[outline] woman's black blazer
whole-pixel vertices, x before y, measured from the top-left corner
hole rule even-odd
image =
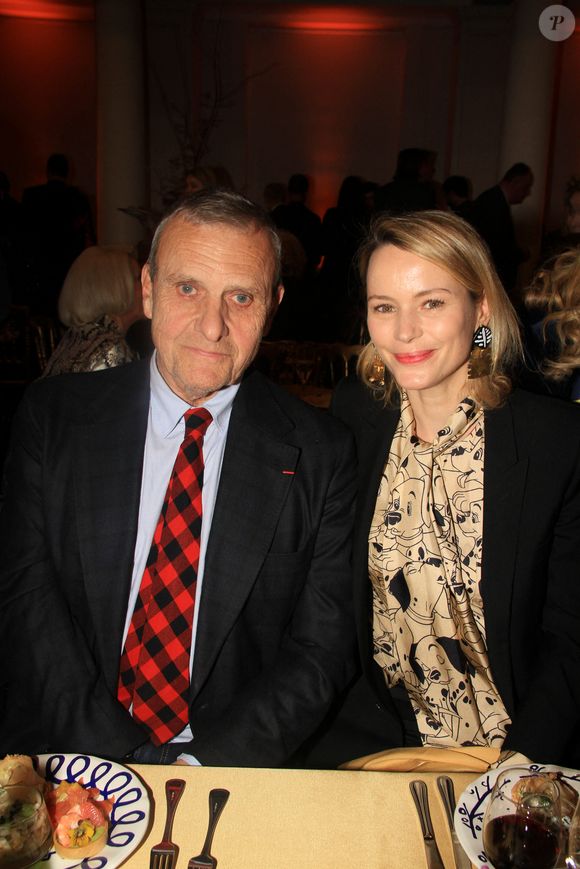
[[[515,749],[536,761],[580,766],[580,405],[516,390],[500,408],[485,412],[484,500],[481,593],[483,598],[489,656],[494,679],[512,722],[504,747]],[[347,379],[336,389],[332,411],[351,427],[356,436],[359,460],[359,492],[353,557],[356,618],[362,667],[381,694],[380,701],[393,709],[388,693],[373,675],[370,583],[367,570],[368,535],[379,483],[400,411],[383,407],[361,383]]]

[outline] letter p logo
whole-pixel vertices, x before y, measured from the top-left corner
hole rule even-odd
[[[538,21],[539,30],[543,36],[551,41],[563,41],[571,36],[574,32],[576,23],[574,14],[568,7],[558,4],[547,6],[540,15]]]

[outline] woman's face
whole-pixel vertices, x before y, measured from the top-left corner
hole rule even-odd
[[[190,173],[185,177],[184,190],[184,195],[191,195],[203,189],[205,184],[201,181],[198,177],[191,173]]]
[[[475,302],[463,285],[446,271],[414,254],[386,244],[372,254],[367,271],[367,321],[371,338],[384,363],[400,387],[411,394],[415,391],[452,392],[460,400],[463,396],[473,335],[479,325],[488,321],[487,301]]]
[[[580,233],[580,190],[571,196],[567,211],[566,222],[566,226],[568,233]]]

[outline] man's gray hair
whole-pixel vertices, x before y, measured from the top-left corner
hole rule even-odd
[[[151,245],[148,261],[151,278],[154,279],[157,271],[157,257],[160,241],[167,224],[175,219],[182,219],[194,225],[202,225],[221,224],[242,230],[252,230],[265,232],[270,243],[274,263],[273,292],[281,282],[281,242],[273,222],[269,215],[262,207],[243,196],[230,190],[215,188],[207,188],[179,200],[163,218],[156,229]]]

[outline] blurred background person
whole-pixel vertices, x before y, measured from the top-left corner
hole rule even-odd
[[[564,198],[564,212],[562,224],[558,229],[547,234],[543,241],[540,262],[545,263],[562,252],[573,247],[580,247],[580,177],[572,176],[567,183]]]
[[[524,300],[532,321],[526,332],[526,348],[532,372],[541,391],[546,391],[566,399],[580,401],[580,248],[572,248],[561,253],[538,271],[527,291]]]
[[[181,194],[185,196],[193,194],[203,189],[217,186],[217,179],[214,170],[208,166],[197,166],[186,173]]]
[[[95,241],[92,217],[88,199],[79,189],[68,183],[69,171],[69,160],[64,154],[54,153],[48,158],[46,166],[46,183],[25,189],[22,198],[21,214],[22,222],[22,255],[25,272],[23,278],[25,301],[35,311],[55,317],[58,296],[68,270],[75,259],[83,249]]]
[[[442,188],[446,203],[450,210],[462,217],[468,219],[473,197],[472,190],[472,184],[469,178],[459,175],[454,175],[448,177],[443,183]]]
[[[534,180],[533,172],[527,164],[519,162],[509,168],[499,183],[480,194],[476,199],[469,211],[469,220],[488,245],[495,268],[502,283],[512,302],[516,303],[515,294],[519,265],[529,258],[530,253],[519,245],[516,235],[511,206],[520,204],[530,195]]]
[[[296,236],[302,245],[307,259],[307,272],[314,273],[320,261],[322,253],[322,227],[320,217],[306,205],[310,183],[306,175],[302,174],[295,174],[290,177],[288,184],[286,202],[279,205],[270,213],[278,229],[286,230]]]
[[[287,192],[286,184],[279,182],[269,182],[264,186],[263,196],[264,206],[268,212],[271,212],[280,205],[282,205],[286,202]]]
[[[322,224],[322,240],[324,259],[319,274],[320,290],[320,310],[318,316],[321,334],[326,340],[358,343],[356,324],[359,317],[358,292],[358,279],[355,266],[356,253],[367,231],[370,216],[367,207],[365,182],[360,176],[349,175],[342,181],[338,195],[337,204],[326,211]]]
[[[203,189],[217,187],[225,189],[234,190],[234,185],[230,173],[222,166],[204,166],[198,165],[186,173],[183,186],[181,193],[186,196],[193,194]]]
[[[398,155],[396,168],[392,181],[378,188],[375,194],[375,207],[378,212],[386,212],[390,214],[401,214],[413,211],[432,209],[442,205],[438,193],[438,187],[434,180],[436,161],[436,153],[427,149],[414,147],[401,150]]]
[[[68,272],[59,297],[58,306],[59,319],[67,328],[43,372],[43,376],[72,372],[93,371],[117,366],[134,360],[138,356],[130,347],[125,337],[130,326],[144,318],[139,263],[128,251],[113,247],[93,246],[85,250],[75,261]]]
[[[580,177],[572,177],[567,185],[565,201],[566,211],[565,227],[568,235],[580,236]]]

